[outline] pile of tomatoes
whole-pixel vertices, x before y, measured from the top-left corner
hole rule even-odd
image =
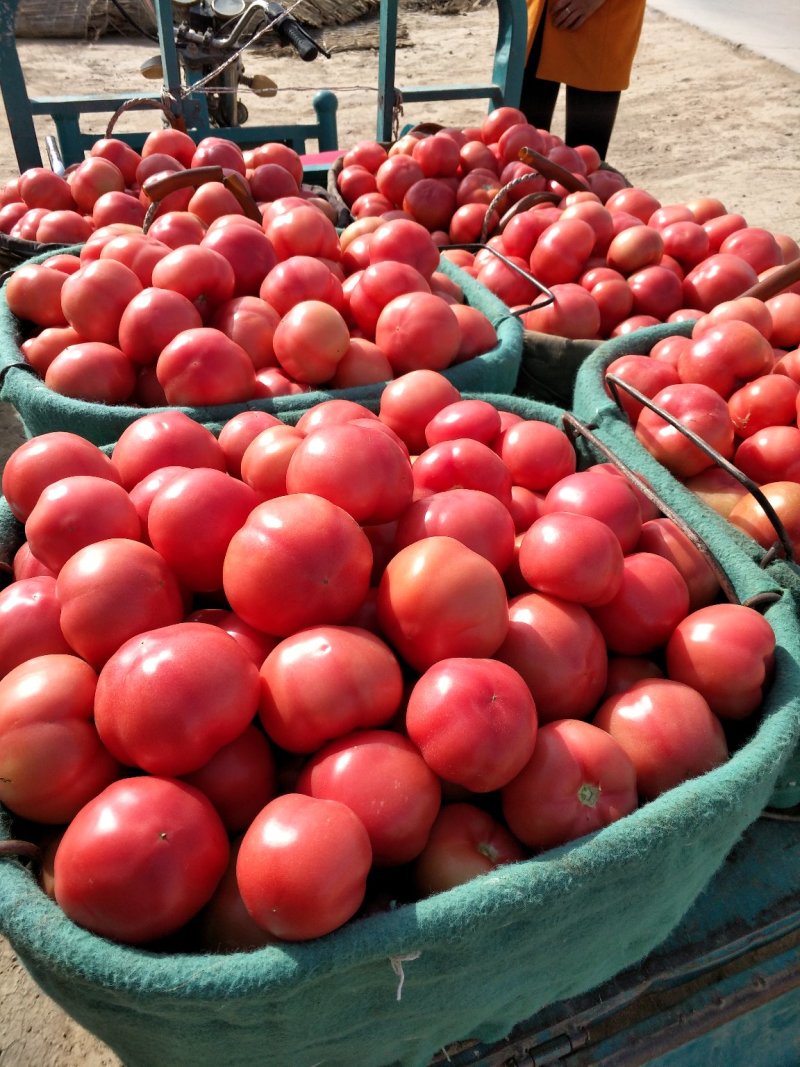
[[[757,714],[773,671],[776,638],[756,609],[720,601],[715,568],[684,534],[607,463],[579,470],[571,438],[549,421],[504,412],[483,399],[464,397],[438,372],[416,369],[387,385],[376,413],[349,400],[331,399],[309,408],[293,427],[262,411],[241,412],[217,436],[179,412],[145,414],[124,432],[109,454],[71,433],[44,434],[18,447],[5,466],[1,488],[26,537],[13,559],[14,580],[0,595],[0,800],[44,847],[43,885],[73,921],[115,941],[159,945],[181,936],[189,947],[235,948],[318,937],[371,910],[434,893],[601,828],[670,788],[725,762],[736,725]]]

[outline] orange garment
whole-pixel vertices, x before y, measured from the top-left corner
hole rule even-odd
[[[603,91],[620,91],[627,89],[644,18],[645,0],[608,0],[576,30],[557,30],[546,13],[546,0],[526,0],[528,12],[528,53],[541,17],[546,19],[540,62],[535,73],[537,77],[588,90]]]

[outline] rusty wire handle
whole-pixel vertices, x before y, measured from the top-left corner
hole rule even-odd
[[[750,297],[765,301],[777,295],[787,288],[800,280],[800,258],[799,258],[777,268],[767,276],[763,278],[743,293],[739,298]]]
[[[549,180],[555,181],[569,192],[590,191],[588,183],[567,169],[532,148],[526,146],[519,150],[518,159],[535,169],[544,177]]]
[[[510,309],[513,316],[519,317],[531,310],[536,310],[551,305],[555,300],[555,296],[550,289],[529,272],[512,261],[504,254],[489,244],[478,242],[473,243],[450,243],[440,246],[440,251],[453,250],[479,251],[486,250],[505,263],[509,268],[534,285],[543,295],[543,299],[535,304],[520,308]]]
[[[143,183],[142,190],[151,202],[147,210],[143,224],[143,231],[147,233],[163,199],[175,191],[186,188],[199,189],[202,185],[212,182],[220,183],[234,195],[247,217],[261,224],[262,215],[245,179],[238,173],[226,173],[220,165],[209,165],[176,171],[165,174],[161,173],[153,175]]]
[[[21,840],[9,839],[0,841],[0,858],[4,857],[31,860],[37,864],[41,863],[42,855],[41,849],[32,842]]]
[[[684,425],[676,418],[628,383],[613,374],[606,374],[605,381],[609,385],[614,401],[621,407],[618,390],[621,389],[638,402],[649,409],[682,434],[727,473],[734,477],[756,500],[772,525],[787,560],[794,563],[794,548],[783,524],[773,506],[762,491],[760,486],[746,475],[697,434]]]
[[[631,484],[656,506],[663,515],[668,518],[685,534],[706,560],[713,571],[727,600],[732,603],[739,604],[739,598],[729,576],[707,543],[686,521],[681,515],[665,502],[647,481],[625,462],[610,448],[600,440],[591,428],[570,412],[566,412],[562,417],[565,430],[574,442],[575,436],[581,436],[619,470]]]
[[[542,176],[535,173],[521,175],[512,179],[500,188],[488,205],[483,221],[479,238],[480,242],[486,242],[489,236],[502,232],[512,217],[516,214],[540,203],[559,204],[561,199],[556,193],[539,190],[522,198],[509,209],[505,211],[505,202],[512,190]]]

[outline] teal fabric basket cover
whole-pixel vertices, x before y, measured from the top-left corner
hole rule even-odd
[[[678,334],[689,336],[693,322],[652,326],[606,342],[590,354],[578,370],[573,397],[573,412],[582,420],[593,425],[598,438],[613,450],[622,461],[649,482],[664,501],[680,513],[730,571],[737,571],[736,560],[753,561],[757,566],[749,571],[739,570],[738,590],[741,600],[757,594],[759,583],[767,579],[776,586],[800,590],[800,566],[782,559],[765,560],[765,550],[705,504],[668,471],[639,443],[627,418],[607,392],[604,383],[605,372],[613,361],[623,355],[636,354],[647,355],[660,339]],[[778,780],[770,802],[773,807],[788,808],[800,804],[800,749],[787,763]]]
[[[296,417],[314,404],[333,396],[364,402],[378,399],[384,383],[338,390],[316,390],[298,395],[201,408],[144,408],[127,405],[111,406],[64,397],[47,388],[39,377],[26,365],[19,347],[22,338],[19,320],[9,311],[3,288],[0,292],[0,400],[9,403],[18,413],[28,438],[56,430],[76,432],[99,446],[115,442],[127,426],[144,413],[161,410],[180,410],[216,431],[230,418],[244,410],[264,410],[283,418],[285,414],[296,413]],[[494,327],[499,341],[492,350],[450,368],[443,372],[460,391],[511,394],[515,388],[522,359],[524,329],[521,322],[498,297],[443,256],[440,261],[440,270],[460,286],[468,304],[484,312]],[[38,262],[47,257],[42,255],[29,262]],[[67,251],[78,251],[80,246],[74,246]]]
[[[29,870],[15,859],[0,859],[0,929],[41,989],[79,1022],[110,1045],[128,1067],[253,1067],[254,1063],[278,1067],[423,1067],[443,1046],[465,1039],[500,1040],[518,1023],[547,1005],[592,989],[649,954],[673,930],[769,800],[782,769],[800,737],[800,627],[797,592],[782,588],[738,550],[727,564],[741,596],[767,591],[777,597],[766,611],[778,640],[776,675],[755,732],[724,766],[674,789],[602,831],[522,863],[508,866],[443,894],[360,919],[319,940],[228,955],[157,954],[144,949],[116,945],[78,928],[41,892]],[[517,397],[491,397],[497,407],[558,424],[561,410]],[[0,838],[13,836],[10,817],[0,810]]]

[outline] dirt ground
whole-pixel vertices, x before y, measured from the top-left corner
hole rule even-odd
[[[648,9],[631,87],[624,95],[608,159],[634,183],[647,189],[666,204],[700,195],[714,195],[753,224],[800,239],[800,141],[797,137],[800,76],[771,62]],[[253,123],[304,122],[312,120],[310,100],[315,89],[332,88],[339,99],[338,130],[340,147],[376,135],[378,51],[353,47],[308,65],[289,58],[257,60],[247,72],[268,73],[281,89],[274,100],[248,102]],[[100,1042],[79,1027],[36,988],[19,965],[10,946],[0,939],[0,1067],[115,1067],[120,1061]],[[397,53],[397,87],[488,81],[493,63],[497,13],[493,2],[475,3],[456,14],[436,15],[401,6],[401,26],[408,33]],[[95,42],[20,40],[19,51],[31,95],[71,95],[145,89],[138,65],[155,51],[152,42],[105,38]],[[463,125],[474,124],[485,112],[485,102],[478,101],[434,102],[405,107],[401,123],[426,121]],[[0,404],[0,465],[24,436],[13,411]],[[0,182],[19,173],[6,121],[0,115]],[[149,129],[157,122],[154,112],[127,116],[118,129]],[[89,129],[103,130],[108,116],[102,116]],[[559,133],[562,114],[559,108],[553,130]],[[54,132],[43,122],[39,133]]]

